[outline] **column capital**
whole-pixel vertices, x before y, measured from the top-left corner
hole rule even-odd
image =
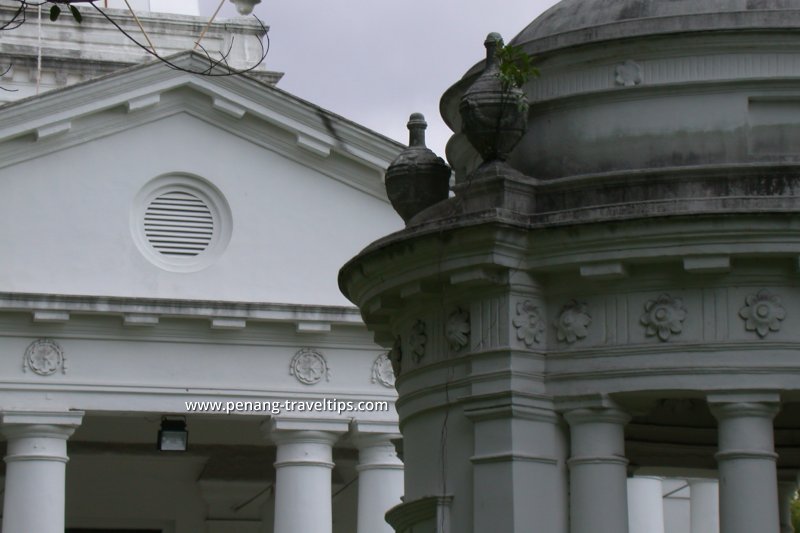
[[[714,411],[719,411],[723,416],[731,410],[726,407],[733,405],[748,412],[748,416],[752,415],[759,416],[763,414],[768,414],[768,409],[774,409],[776,415],[779,409],[781,401],[780,394],[776,392],[762,391],[745,391],[737,392],[734,391],[730,392],[720,392],[710,393],[705,397],[713,415],[718,416]],[[750,412],[749,406],[753,406],[754,411]]]
[[[587,423],[611,423],[624,425],[631,421],[631,416],[624,411],[618,408],[604,408],[599,407],[595,408],[580,408],[567,411],[564,413],[564,417],[571,426]]]
[[[377,423],[354,420],[350,424],[350,438],[357,448],[361,448],[373,446],[394,446],[393,441],[402,438],[397,424],[389,423]]]
[[[401,437],[395,426],[388,424],[377,425],[369,423],[365,424],[354,421],[351,425],[350,438],[359,450],[359,459],[357,468],[359,472],[370,469],[403,469],[403,463],[399,458],[393,441]]]
[[[277,444],[284,442],[316,442],[333,445],[349,428],[349,421],[339,419],[321,419],[274,417],[260,424],[265,437]]]
[[[77,427],[81,426],[84,411],[76,411],[47,412],[39,411],[3,411],[0,415],[0,432],[10,439],[25,437],[40,437],[66,439],[70,437]]]
[[[562,413],[584,409],[621,409],[620,405],[607,394],[603,393],[593,394],[559,397],[554,402],[555,410]]]

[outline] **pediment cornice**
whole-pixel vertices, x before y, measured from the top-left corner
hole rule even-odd
[[[386,201],[382,178],[383,171],[402,149],[402,145],[290,94],[244,75],[215,77],[199,75],[173,70],[158,62],[134,67],[99,78],[0,107],[0,153],[0,168],[131,128],[184,111],[235,134],[274,150],[289,158]],[[171,59],[183,68],[198,70],[204,66],[204,59],[196,53],[181,53]],[[362,166],[365,171],[354,176],[351,172],[337,170],[336,158],[345,158]],[[191,91],[206,98],[168,98],[180,91]],[[270,130],[282,132],[280,136],[268,134]],[[293,143],[286,143],[287,133],[292,137]]]

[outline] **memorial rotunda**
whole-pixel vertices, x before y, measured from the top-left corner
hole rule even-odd
[[[517,91],[496,78],[499,35],[487,37],[487,62],[477,65],[443,95],[440,110],[454,132],[446,153],[457,177],[452,198],[441,190],[445,164],[424,149],[422,118],[415,115],[410,122],[412,145],[388,170],[387,189],[407,228],[374,242],[342,268],[338,283],[383,346],[392,347],[405,466],[405,497],[386,517],[398,533],[447,532],[628,533],[629,489],[643,474],[695,477],[700,495],[704,479],[719,478],[719,527],[723,533],[790,533],[788,510],[800,467],[800,239],[800,0],[564,0],[531,23],[511,42],[533,58],[542,75]],[[709,532],[708,517],[692,517],[692,533]]]

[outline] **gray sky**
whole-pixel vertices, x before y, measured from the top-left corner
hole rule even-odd
[[[408,142],[406,123],[411,112],[423,112],[428,122],[428,145],[443,157],[445,144],[451,133],[439,116],[438,103],[443,92],[484,56],[483,41],[488,32],[497,31],[509,40],[557,0],[497,0],[490,2],[475,0],[348,0],[337,2],[330,0],[263,0],[255,12],[270,28],[271,49],[266,61],[268,68],[286,73],[278,87],[402,142]],[[219,0],[201,0],[203,10],[209,14],[218,6]],[[234,16],[236,11],[226,6],[225,16]]]

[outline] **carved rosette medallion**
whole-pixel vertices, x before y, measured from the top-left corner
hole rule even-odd
[[[781,299],[776,295],[765,289],[761,289],[757,294],[751,295],[746,298],[746,304],[740,309],[739,314],[741,318],[745,320],[745,327],[747,331],[756,331],[760,338],[764,338],[771,331],[779,331],[781,326],[781,321],[785,319],[786,315],[786,311],[782,304]]]
[[[418,363],[424,356],[427,339],[425,322],[418,320],[411,329],[408,342],[415,360]]]
[[[657,299],[648,301],[645,305],[645,312],[640,318],[640,322],[646,329],[645,333],[648,337],[657,335],[661,341],[667,341],[672,334],[679,334],[682,330],[682,324],[688,314],[680,298],[674,298],[667,294],[662,294]]]
[[[311,385],[316,384],[324,378],[330,380],[330,372],[326,361],[323,355],[318,351],[307,348],[303,348],[295,354],[290,363],[290,374],[296,377],[297,380],[304,384]]]
[[[546,325],[544,317],[539,307],[535,306],[532,300],[525,300],[517,303],[516,310],[516,316],[511,320],[516,330],[517,338],[523,341],[525,345],[529,347],[541,343],[544,335]]]
[[[586,337],[588,333],[588,328],[591,323],[591,317],[587,310],[587,304],[576,300],[572,300],[563,306],[558,318],[554,324],[556,331],[558,341],[570,344]]]
[[[384,352],[377,357],[372,366],[372,383],[378,383],[387,388],[393,388],[395,383],[395,375],[392,362],[389,356],[389,352]]]
[[[54,374],[59,371],[63,374],[66,373],[66,361],[63,350],[57,342],[49,339],[40,339],[31,343],[26,349],[23,360],[23,371],[30,370],[36,374],[43,376],[48,376]]]
[[[449,315],[446,326],[446,336],[451,350],[458,352],[469,344],[470,326],[469,313],[459,308]]]
[[[630,87],[639,85],[643,82],[642,70],[641,66],[636,62],[632,60],[627,60],[615,66],[615,84],[619,86]]]

